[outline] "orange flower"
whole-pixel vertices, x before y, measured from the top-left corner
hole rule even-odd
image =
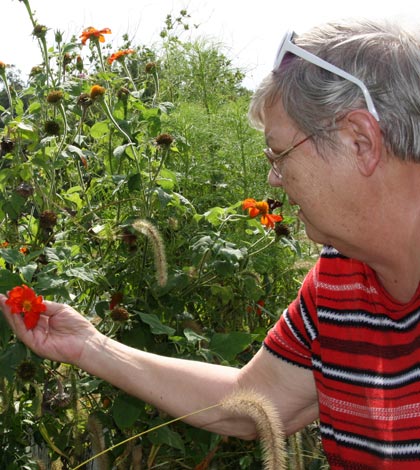
[[[98,41],[102,43],[106,41],[105,40],[104,34],[111,34],[111,30],[108,28],[100,29],[102,30],[96,30],[98,29],[91,27],[89,27],[84,30],[80,36],[82,40],[82,44],[85,45],[87,41],[88,40],[95,39],[100,40]]]
[[[43,296],[37,296],[34,290],[25,285],[14,287],[8,294],[8,298],[6,303],[10,308],[12,314],[23,314],[23,320],[27,329],[31,329],[36,326],[40,318],[40,314],[46,310],[46,306],[43,302]]]
[[[119,59],[126,55],[135,53],[135,50],[133,49],[127,49],[123,50],[120,50],[114,53],[110,56],[109,56],[107,60],[110,65],[114,62],[114,61]]]
[[[269,204],[265,201],[257,201],[252,198],[248,198],[243,201],[242,206],[243,210],[248,210],[249,216],[253,218],[261,215],[260,223],[268,228],[274,228],[276,222],[283,221],[282,216],[269,213]]]
[[[99,97],[104,95],[106,90],[105,88],[99,85],[93,85],[91,88],[90,92],[90,96],[91,100],[94,100]]]

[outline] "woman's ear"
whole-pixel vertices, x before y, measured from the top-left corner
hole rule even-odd
[[[346,128],[348,132],[347,136],[350,140],[353,152],[356,157],[356,163],[362,175],[367,176],[371,176],[375,170],[381,158],[383,147],[381,130],[377,121],[369,111],[362,109],[358,109],[348,113],[346,117]]]

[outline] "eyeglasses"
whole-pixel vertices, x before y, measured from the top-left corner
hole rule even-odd
[[[294,44],[292,41],[295,34],[293,31],[288,31],[285,35],[279,47],[274,64],[274,70],[277,70],[280,66],[286,53],[289,52],[321,68],[337,75],[353,83],[359,87],[363,94],[369,111],[375,118],[378,122],[380,119],[371,96],[365,84],[359,79],[345,71],[324,60]]]
[[[274,174],[279,178],[281,178],[281,172],[279,166],[280,161],[284,159],[290,152],[308,140],[313,136],[309,135],[295,144],[290,146],[283,151],[279,153],[273,152],[271,148],[267,148],[263,150],[265,155],[270,163]]]

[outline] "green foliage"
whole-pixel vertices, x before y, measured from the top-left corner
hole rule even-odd
[[[93,321],[101,332],[131,346],[155,353],[241,367],[256,352],[268,329],[295,295],[303,272],[296,263],[302,248],[293,235],[300,234],[285,203],[283,210],[292,235],[286,237],[264,228],[240,209],[243,198],[282,198],[281,192],[268,194],[265,162],[261,157],[262,136],[248,126],[246,114],[251,93],[241,87],[242,73],[233,67],[218,45],[205,41],[183,42],[176,33],[178,27],[188,30],[189,16],[184,10],[177,19],[168,16],[162,35],[162,46],[155,50],[131,44],[126,37],[121,48],[134,50],[111,64],[104,58],[110,55],[109,45],[91,39],[84,47],[75,39],[65,44],[57,31],[52,45],[47,45],[47,31],[33,17],[28,0],[24,1],[44,58],[44,64],[33,69],[27,84],[11,89],[8,82],[21,83],[14,75],[3,74],[4,93],[1,100],[0,195],[0,293],[25,282],[48,299],[68,302]],[[167,419],[156,409],[75,368],[37,358],[13,337],[1,317],[0,354],[0,418],[1,440],[0,467],[6,469],[35,469],[47,465],[73,467],[90,456],[96,440],[108,448]],[[192,468],[211,460],[222,468],[260,469],[261,461],[258,444],[232,441],[177,423],[149,434],[141,443],[146,468]],[[129,468],[139,441],[111,449],[106,460],[119,468]],[[161,234],[155,237],[135,231],[132,223],[139,219],[147,221]],[[161,282],[163,271],[167,271],[167,283]],[[310,449],[319,449],[319,442],[312,443]]]

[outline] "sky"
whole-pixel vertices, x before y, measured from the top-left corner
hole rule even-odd
[[[223,45],[223,50],[236,66],[241,68],[246,74],[244,85],[253,90],[270,71],[279,42],[287,29],[294,29],[298,34],[319,23],[346,17],[391,18],[409,24],[420,23],[420,11],[417,0],[353,0],[344,2],[339,0],[288,0],[100,0],[29,0],[34,15],[39,23],[50,28],[49,35],[60,29],[64,34],[64,40],[69,40],[72,35],[79,36],[85,27],[92,26],[98,29],[109,27],[113,34],[105,38],[118,48],[124,33],[134,40],[133,44],[151,46],[159,43],[159,35],[167,13],[177,17],[180,10],[185,8],[191,17],[190,24],[199,26],[184,34],[183,39],[205,37]],[[14,65],[25,74],[42,61],[37,41],[32,37],[32,27],[24,3],[18,0],[1,0],[0,61]]]

